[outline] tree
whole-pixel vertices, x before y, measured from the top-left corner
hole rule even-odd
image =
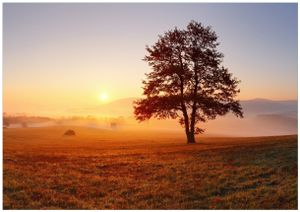
[[[8,126],[9,128],[10,124],[9,118],[4,116],[3,119],[3,127],[7,128]],[[5,114],[4,113],[4,115],[5,115]]]
[[[27,123],[26,122],[22,122],[21,124],[23,128],[27,128]]]
[[[159,36],[158,40],[152,47],[146,46],[147,54],[144,59],[152,69],[151,73],[146,74],[146,80],[143,81],[143,94],[145,97],[134,102],[134,113],[137,120],[142,121],[152,118],[164,119],[168,118],[179,119],[179,123],[184,126],[187,139],[187,143],[195,143],[195,134],[202,133],[205,131],[197,126],[200,122],[206,122],[207,120],[214,119],[219,115],[224,115],[229,112],[233,112],[237,117],[243,117],[242,109],[238,100],[234,99],[239,92],[238,85],[240,81],[229,73],[228,69],[221,66],[223,55],[217,49],[218,44],[216,33],[209,27],[205,27],[200,23],[191,20],[186,29],[182,30],[177,28],[167,31],[163,36]]]

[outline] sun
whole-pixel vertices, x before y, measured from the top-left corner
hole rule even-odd
[[[106,102],[108,99],[108,94],[105,92],[101,92],[103,93],[100,93],[98,97],[101,102]]]

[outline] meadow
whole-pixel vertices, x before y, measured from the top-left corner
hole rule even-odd
[[[106,130],[78,127],[59,127],[3,129],[4,140],[3,147],[3,209],[10,209],[297,209],[297,182],[298,178],[297,151],[297,135],[269,137],[229,138],[208,137],[200,136],[197,144],[187,145],[183,134],[160,131],[155,132],[112,130]],[[70,128],[76,130],[76,136],[63,136],[64,131]]]

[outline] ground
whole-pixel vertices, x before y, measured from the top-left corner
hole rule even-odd
[[[69,127],[50,127],[44,128],[4,129],[3,162],[3,209],[297,209],[297,136],[258,137],[248,138],[212,138],[200,137],[197,144],[186,145],[184,137],[180,134],[167,132],[151,132],[91,129],[80,127],[72,127],[76,132],[76,136],[62,136]]]

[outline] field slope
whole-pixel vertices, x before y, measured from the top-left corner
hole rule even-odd
[[[3,209],[297,209],[297,136],[260,137],[246,138],[201,138],[198,144],[186,146],[184,136],[163,132],[158,133],[113,131],[72,127],[76,132],[76,136],[72,137],[62,136],[67,127],[4,129],[3,160]]]

